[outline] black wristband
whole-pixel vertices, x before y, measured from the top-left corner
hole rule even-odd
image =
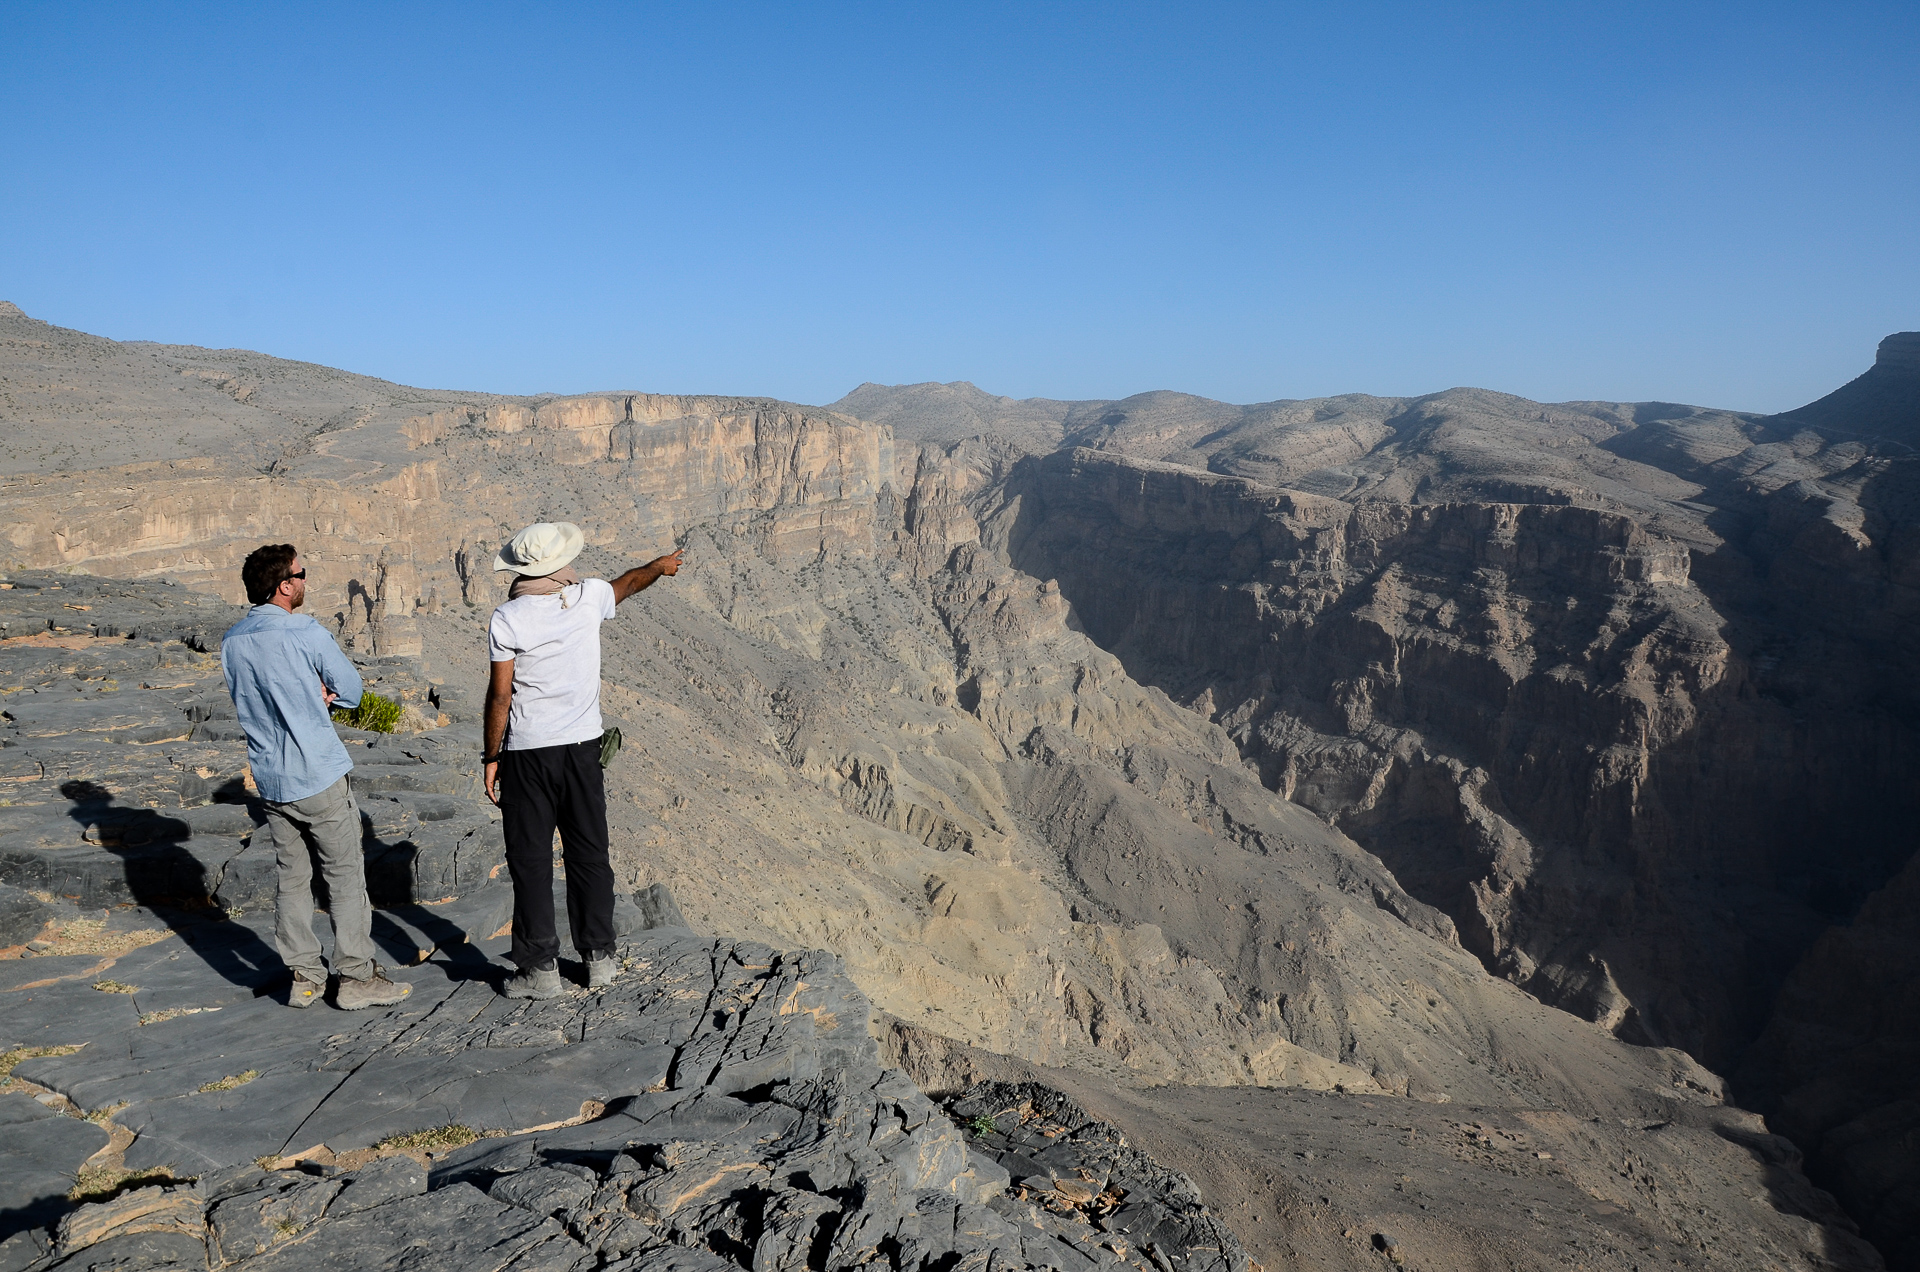
[[[497,763],[499,759],[499,752],[492,755],[487,755],[483,754],[481,758],[483,764],[492,763]]]

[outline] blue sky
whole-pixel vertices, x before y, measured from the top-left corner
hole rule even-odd
[[[1920,323],[1920,5],[1165,5],[39,5],[13,0],[0,14],[0,291],[36,317],[118,338],[247,347],[423,385],[527,393],[622,388],[832,400],[859,383],[967,379],[1010,396],[1107,397],[1166,387],[1237,401],[1479,385],[1548,400],[1654,398],[1775,411],[1812,399],[1865,368],[1881,335]]]

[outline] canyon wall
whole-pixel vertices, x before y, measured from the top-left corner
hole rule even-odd
[[[692,523],[736,521],[783,553],[817,553],[824,544],[866,538],[871,506],[893,475],[892,447],[880,430],[765,401],[616,395],[465,407],[367,422],[319,437],[309,452],[268,472],[237,470],[231,459],[210,457],[152,462],[78,474],[17,475],[1,495],[8,558],[15,568],[49,568],[179,580],[241,601],[238,568],[246,553],[263,542],[294,541],[308,558],[310,603],[354,648],[378,654],[418,653],[417,616],[454,604],[483,605],[502,599],[491,568],[492,554],[518,527],[538,519],[571,519],[589,527],[594,542],[664,550]]]
[[[1751,664],[1721,634],[1726,620],[1690,578],[1691,552],[1614,512],[1556,505],[1346,503],[1077,450],[1027,462],[1010,480],[998,527],[1010,560],[1027,572],[1057,579],[1090,634],[1138,676],[1221,721],[1270,786],[1328,819],[1381,855],[1414,894],[1454,916],[1466,944],[1495,971],[1630,1038],[1671,1042],[1717,1063],[1729,1062],[1762,1026],[1773,990],[1815,935],[1888,875],[1908,805],[1892,776],[1912,754],[1912,737],[1894,716],[1868,711],[1796,721],[1788,704],[1756,687]]]
[[[1413,895],[1451,916],[1465,945],[1500,975],[1629,1039],[1666,1043],[1738,1072],[1744,1098],[1782,1117],[1825,1177],[1861,1206],[1884,1241],[1901,1242],[1912,1173],[1895,1166],[1911,1122],[1885,1075],[1920,1022],[1900,915],[1917,839],[1920,631],[1920,335],[1890,336],[1871,371],[1818,404],[1767,420],[1665,405],[1520,407],[1461,390],[1412,403],[1373,399],[1235,409],[1189,426],[1184,405],[1159,429],[1153,403],[1105,404],[1103,447],[1025,457],[975,503],[991,545],[1024,573],[1057,580],[1079,624],[1138,678],[1223,725],[1264,782],[1375,851]],[[1879,951],[1886,979],[1866,974],[1861,951]],[[1295,489],[1227,474],[1281,474]]]

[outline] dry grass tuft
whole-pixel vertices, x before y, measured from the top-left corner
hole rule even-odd
[[[189,1015],[220,1011],[220,1007],[174,1007],[142,1014],[138,1023],[142,1026],[157,1024]]]
[[[472,1143],[480,1138],[478,1133],[464,1125],[449,1124],[442,1126],[389,1137],[379,1142],[375,1147],[382,1150],[420,1151],[429,1153],[440,1152]]]
[[[208,1082],[197,1089],[201,1093],[207,1093],[231,1090],[255,1080],[259,1075],[257,1070],[249,1069],[239,1074],[228,1076],[220,1080]]]
[[[44,937],[54,946],[40,956],[70,955],[117,956],[168,938],[173,933],[162,929],[138,929],[127,931],[107,931],[104,921],[96,919],[79,919],[66,924]]]
[[[15,1081],[11,1076],[13,1070],[22,1060],[51,1056],[62,1056],[77,1053],[84,1044],[31,1048],[18,1048],[0,1054],[0,1090],[6,1090]]]
[[[178,1182],[168,1167],[159,1167],[141,1171],[131,1171],[116,1167],[101,1165],[85,1165],[78,1172],[74,1186],[67,1194],[68,1200],[75,1202],[98,1202],[108,1200],[130,1189],[149,1185]]]

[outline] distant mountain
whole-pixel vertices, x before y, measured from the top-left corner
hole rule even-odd
[[[1879,344],[1875,364],[1856,379],[1810,404],[1775,417],[1777,425],[1806,425],[1835,434],[1920,448],[1920,331],[1890,334]]]
[[[1072,409],[1085,404],[1039,399],[1018,400],[987,394],[967,381],[944,384],[932,382],[894,387],[865,382],[828,408],[893,428],[898,436],[921,441],[955,441],[991,433],[1010,439],[1029,451],[1047,452],[1060,446],[1064,432],[1063,423]]]

